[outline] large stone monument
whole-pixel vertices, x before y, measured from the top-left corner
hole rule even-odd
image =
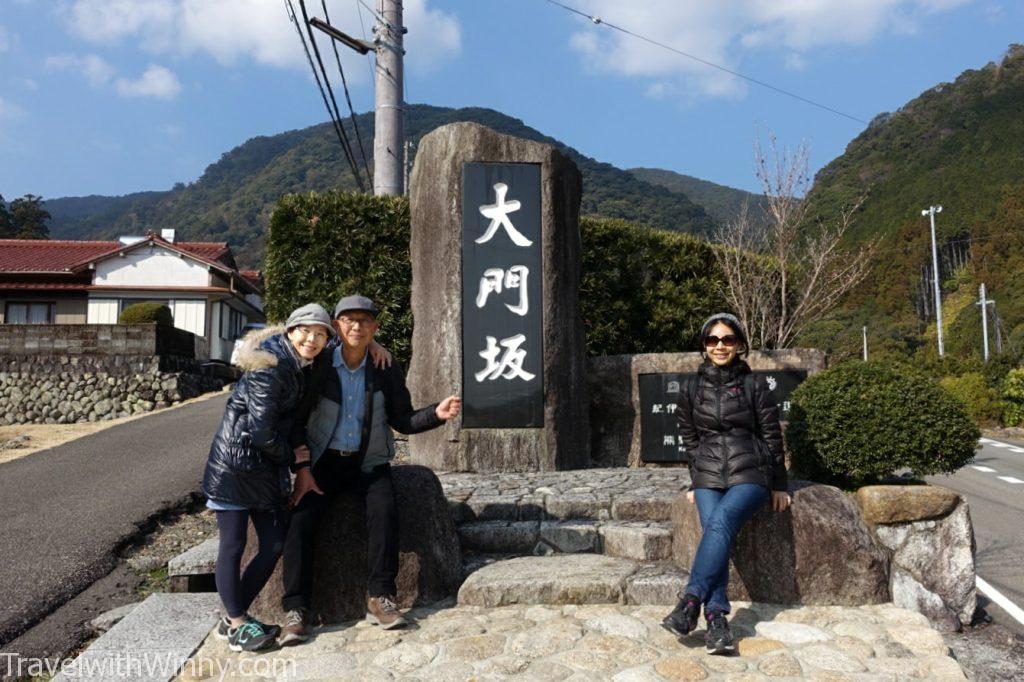
[[[410,439],[411,461],[444,471],[546,471],[579,468],[589,464],[584,335],[578,300],[581,248],[579,228],[581,177],[576,165],[552,146],[504,135],[474,123],[455,123],[434,130],[420,141],[411,180],[413,355],[408,381],[414,404],[424,404],[452,391],[463,396],[464,413],[441,428]]]

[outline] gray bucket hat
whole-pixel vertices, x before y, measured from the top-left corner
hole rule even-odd
[[[325,309],[317,303],[309,303],[294,310],[290,315],[286,323],[286,328],[290,330],[295,327],[305,325],[319,325],[325,327],[332,335],[334,332],[330,317]]]

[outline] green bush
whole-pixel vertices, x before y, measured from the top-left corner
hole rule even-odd
[[[940,385],[962,404],[971,418],[978,424],[982,426],[993,426],[998,425],[1001,419],[1002,411],[998,391],[989,387],[986,377],[982,373],[972,372],[957,376],[944,377],[939,381]]]
[[[382,312],[379,340],[405,364],[410,360],[412,331],[409,207],[407,199],[334,191],[322,194],[287,195],[279,201],[271,217],[266,260],[266,309],[269,320],[282,320],[298,305],[315,301],[331,310],[340,296],[359,292],[373,298]],[[584,218],[581,222],[582,251],[580,301],[589,355],[599,355],[694,350],[701,321],[723,306],[720,279],[712,248],[707,242],[688,235],[657,230],[619,220]]]
[[[118,318],[118,324],[134,324],[155,323],[161,326],[173,327],[173,317],[170,309],[167,305],[156,302],[142,302],[127,306],[123,309]]]
[[[1003,413],[1003,421],[1006,426],[1024,426],[1024,368],[1019,368],[1010,371],[1003,381],[1001,388],[1001,402]]]
[[[961,404],[931,379],[910,369],[893,363],[852,361],[835,367],[810,378],[794,391],[786,436],[794,469],[804,476],[849,487],[871,483],[906,467],[916,476],[953,472],[972,460],[980,432]]]

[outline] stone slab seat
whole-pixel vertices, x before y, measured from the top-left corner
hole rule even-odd
[[[219,539],[216,535],[208,539],[171,559],[167,565],[171,592],[190,592],[211,591],[215,589],[213,578],[215,571],[218,551]]]
[[[429,468],[415,465],[398,465],[391,468],[398,514],[400,562],[397,584],[399,606],[403,608],[434,603],[456,594],[462,575],[460,544],[438,478]],[[324,514],[314,540],[313,593],[312,609],[315,617],[324,623],[336,623],[365,616],[367,578],[368,574],[366,555],[367,537],[364,504],[356,495],[341,495],[334,499]],[[268,583],[250,609],[251,613],[265,622],[283,623],[284,619],[281,603],[283,591],[280,561]],[[251,525],[243,564],[255,553],[258,542]]]
[[[596,554],[570,554],[536,557],[518,557],[489,563],[469,574],[458,593],[458,604],[491,607],[515,604],[649,604],[670,605],[675,603],[677,593],[683,585],[686,575],[669,562],[644,563]]]
[[[156,593],[151,595],[108,631],[93,642],[53,681],[90,680],[113,682],[120,680],[136,682],[165,682],[174,678],[180,668],[199,647],[215,625],[219,616],[219,599],[215,593],[183,594]]]
[[[782,604],[857,605],[884,603],[890,600],[889,575],[889,558],[861,517],[856,502],[836,487],[794,480],[790,487],[794,502],[786,512],[776,513],[767,505],[756,513],[740,532],[734,545],[730,565],[728,592],[730,599]],[[673,508],[673,560],[686,571],[691,567],[702,533],[696,507],[680,495]]]

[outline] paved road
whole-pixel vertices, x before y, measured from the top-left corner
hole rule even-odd
[[[976,567],[979,576],[1020,608],[1024,608],[1024,446],[1018,443],[1002,442],[983,438],[974,462],[951,476],[929,477],[929,481],[958,491],[968,499],[977,542]],[[1024,636],[1024,626],[996,604],[981,602],[997,622]]]
[[[0,591],[0,647],[111,570],[115,563],[114,550],[154,515],[198,491],[210,441],[219,422],[227,398],[226,394],[142,418],[0,465]]]

